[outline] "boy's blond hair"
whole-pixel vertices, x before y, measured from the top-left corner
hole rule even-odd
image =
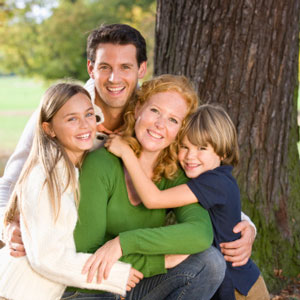
[[[187,122],[187,124],[180,136],[181,141],[185,135],[193,145],[206,146],[209,144],[212,146],[216,154],[221,158],[222,164],[237,166],[239,159],[239,150],[236,129],[231,119],[225,110],[221,106],[206,104],[199,106],[196,112],[191,115]]]

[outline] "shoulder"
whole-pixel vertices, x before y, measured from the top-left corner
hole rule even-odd
[[[179,168],[176,174],[173,179],[169,179],[163,178],[162,179],[158,184],[159,188],[162,189],[166,189],[182,184],[186,183],[188,180],[184,172],[181,168]]]
[[[222,189],[222,190],[226,189],[236,183],[235,179],[234,178],[231,173],[232,171],[232,166],[227,165],[223,165],[221,166],[203,173],[196,178],[190,180],[198,184],[202,184],[209,187],[213,187],[217,189]]]
[[[83,166],[89,164],[97,164],[97,165],[101,164],[101,166],[111,165],[113,163],[115,164],[120,163],[120,159],[105,149],[107,148],[102,147],[100,148],[88,153],[84,160],[83,165]]]
[[[103,147],[101,148],[93,151],[87,154],[85,158],[81,169],[80,176],[81,177],[85,174],[91,174],[89,173],[97,174],[99,177],[100,175],[109,173],[111,175],[120,170],[122,170],[122,167],[121,160],[117,157],[112,154]]]

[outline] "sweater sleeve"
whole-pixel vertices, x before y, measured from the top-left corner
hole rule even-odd
[[[0,240],[2,235],[2,226],[5,213],[6,206],[15,185],[18,179],[24,164],[28,156],[31,149],[34,133],[35,124],[36,124],[38,116],[38,111],[35,111],[27,123],[18,143],[16,149],[10,157],[6,165],[3,176],[0,179]]]
[[[77,251],[93,252],[106,242],[105,236],[106,232],[107,214],[107,206],[119,178],[116,165],[119,160],[111,155],[104,149],[99,149],[89,154],[85,159],[80,176],[81,199],[79,207],[79,219],[74,234]],[[144,277],[148,277],[164,273],[165,271],[165,264],[164,255],[146,255],[133,253],[135,254],[125,255],[119,260],[132,264],[131,265],[136,269],[143,273]]]
[[[207,211],[196,204],[193,204],[175,209],[175,213],[178,224],[156,228],[138,229],[120,233],[120,240],[122,249],[124,254],[139,253],[151,255],[162,254],[194,254],[205,250],[211,246],[213,239],[213,234],[211,222]]]
[[[164,254],[191,254],[200,252],[205,250],[211,246],[213,239],[213,233],[212,226],[208,212],[198,204],[193,204],[174,209],[175,214],[176,216],[177,224],[156,228],[138,229],[120,233],[120,240],[122,249],[124,254],[138,253],[151,255]],[[179,175],[175,180],[163,187],[164,189],[181,184],[186,182],[186,178],[182,175]]]
[[[82,253],[76,253],[73,237],[73,230],[76,223],[77,215],[72,193],[68,191],[63,193],[58,217],[56,222],[52,209],[47,189],[43,184],[44,177],[40,169],[34,168],[29,176],[28,182],[22,196],[24,200],[21,206],[21,227],[22,235],[28,259],[33,269],[41,275],[53,281],[66,285],[97,290],[104,290],[124,295],[126,292],[126,286],[130,270],[130,265],[118,261],[113,267],[107,280],[104,280],[101,284],[97,284],[95,278],[92,283],[86,283],[87,275],[80,274],[85,263],[92,254]]]

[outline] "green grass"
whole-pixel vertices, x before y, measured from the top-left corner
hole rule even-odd
[[[12,76],[6,76],[8,77],[0,76],[0,135],[1,145],[0,154],[8,155],[13,151],[26,124],[31,114],[38,106],[41,98],[46,88],[44,87],[42,82],[36,81],[33,79],[28,79]]]
[[[46,88],[43,86],[42,82],[31,79],[27,79],[14,76],[4,76],[0,78],[0,111],[7,110],[33,110],[37,107],[41,97]]]

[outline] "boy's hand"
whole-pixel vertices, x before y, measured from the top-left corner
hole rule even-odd
[[[104,145],[108,150],[109,151],[115,155],[121,158],[128,151],[132,151],[129,145],[124,141],[120,135],[112,134],[110,134],[106,141],[106,142]]]
[[[233,231],[236,233],[241,232],[241,238],[237,240],[232,242],[222,243],[220,244],[221,250],[223,254],[226,261],[232,262],[232,266],[241,266],[247,263],[247,262],[251,256],[252,251],[252,247],[255,237],[255,230],[248,221],[241,221],[234,227]]]

